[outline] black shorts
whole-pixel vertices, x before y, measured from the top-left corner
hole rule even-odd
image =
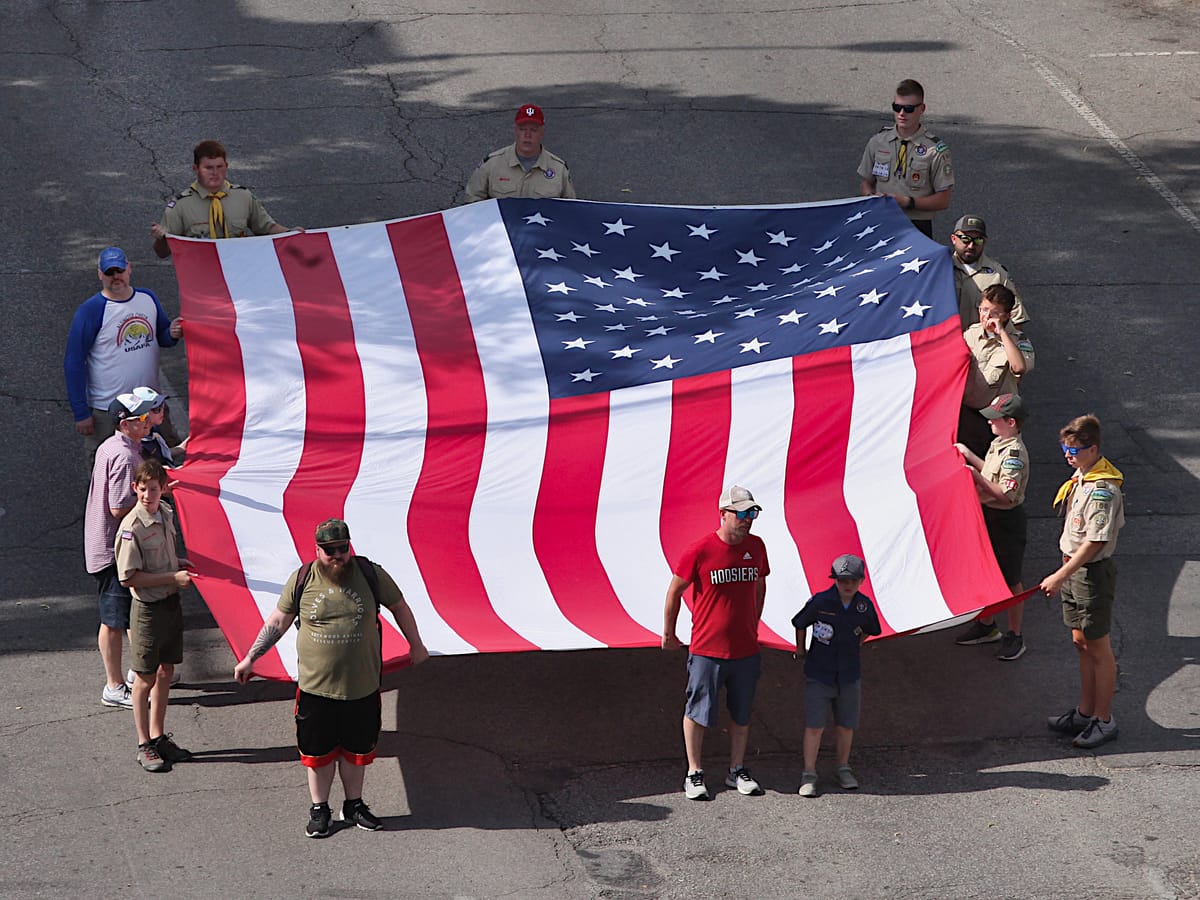
[[[1027,539],[1027,514],[1022,504],[1009,509],[1002,509],[984,506],[983,511],[985,523],[993,551],[1006,585],[1010,586],[1021,582],[1024,555]]]
[[[297,743],[303,766],[320,768],[336,760],[339,756],[356,765],[367,765],[373,761],[381,725],[381,700],[379,690],[357,700],[337,700],[314,695],[298,690],[295,708]]]

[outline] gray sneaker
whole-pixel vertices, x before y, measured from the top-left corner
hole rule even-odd
[[[835,775],[840,787],[846,790],[854,790],[858,788],[859,784],[849,765],[838,766],[835,771]]]
[[[955,641],[956,645],[965,646],[996,642],[1001,640],[1002,636],[995,623],[984,623],[976,619]]]
[[[817,785],[817,772],[806,771],[802,773],[802,782],[798,792],[799,796],[810,798],[818,796]]]
[[[104,706],[132,709],[133,705],[129,686],[122,684],[117,687],[111,688],[106,685],[102,693],[101,701]]]
[[[1022,635],[1019,635],[1010,630],[1003,636],[1000,649],[997,655],[997,659],[1004,661],[1013,661],[1018,659],[1025,653],[1026,649]]]
[[[1048,717],[1047,724],[1051,730],[1065,734],[1078,734],[1088,727],[1092,717],[1082,715],[1076,707],[1061,715]]]
[[[135,759],[146,772],[165,772],[170,770],[170,763],[162,758],[154,742],[139,744]]]
[[[1089,749],[1097,747],[1109,741],[1116,739],[1118,735],[1118,728],[1114,718],[1110,718],[1108,722],[1103,722],[1098,718],[1093,717],[1084,731],[1073,739],[1072,744],[1078,748]]]

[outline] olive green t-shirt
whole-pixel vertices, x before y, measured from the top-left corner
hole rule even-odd
[[[317,563],[313,564],[297,610],[293,599],[298,570],[289,577],[278,603],[278,609],[284,613],[297,615],[300,626],[296,641],[300,690],[339,701],[360,699],[379,689],[381,676],[381,643],[375,598],[357,563],[352,559],[347,562],[349,577],[340,586],[327,579]],[[379,604],[389,608],[402,600],[402,594],[392,578],[379,566],[375,565],[379,586]]]

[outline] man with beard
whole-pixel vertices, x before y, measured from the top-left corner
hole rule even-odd
[[[494,198],[517,197],[574,199],[576,195],[570,172],[562,159],[544,148],[542,142],[545,131],[545,120],[542,108],[528,103],[517,110],[514,127],[514,143],[489,154],[470,177],[465,189],[467,203]]]
[[[978,322],[978,309],[984,290],[995,284],[1004,285],[1014,294],[1015,302],[1009,321],[1020,331],[1027,331],[1029,316],[1018,289],[1004,266],[984,253],[987,237],[987,226],[982,217],[968,214],[958,218],[951,236],[953,269],[963,331]]]
[[[302,764],[306,767],[312,804],[306,829],[306,836],[320,839],[331,834],[330,794],[336,767],[344,790],[343,821],[365,830],[379,830],[384,826],[361,799],[366,766],[373,761],[381,725],[380,686],[382,663],[378,608],[388,608],[409,645],[412,664],[419,664],[429,658],[412,613],[399,588],[383,568],[351,553],[349,525],[339,519],[328,519],[316,528],[316,563],[301,567],[289,577],[278,603],[245,657],[235,666],[234,675],[239,684],[249,681],[253,664],[280,640],[291,624],[300,617],[296,645],[299,673],[295,714],[297,742]]]

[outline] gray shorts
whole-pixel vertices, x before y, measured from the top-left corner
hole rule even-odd
[[[733,722],[742,726],[749,725],[756,686],[761,670],[761,655],[757,654],[747,657],[730,660],[689,654],[687,665],[688,671],[685,716],[706,728],[715,728],[719,719],[718,695],[722,686],[726,691],[726,704]]]
[[[861,679],[847,684],[830,685],[809,677],[805,684],[805,727],[815,729],[824,728],[832,709],[835,723],[838,727],[853,729],[858,728],[861,698]]]

